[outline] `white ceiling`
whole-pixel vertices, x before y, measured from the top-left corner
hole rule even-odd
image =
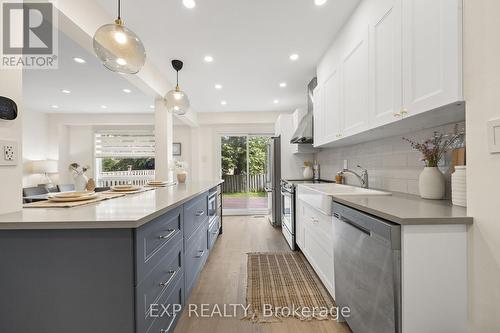
[[[152,0],[144,1],[122,0],[122,17],[126,25],[138,34],[144,43],[148,58],[170,82],[175,82],[175,73],[170,64],[171,59],[184,60],[184,68],[180,73],[180,86],[189,96],[193,109],[198,112],[231,111],[290,111],[306,105],[306,85],[314,77],[316,65],[342,25],[357,5],[360,0],[329,0],[324,6],[316,7],[313,0],[197,0],[197,6],[191,10],[185,8],[180,0]],[[149,95],[132,86],[122,75],[111,72],[103,67],[96,57],[60,32],[59,47],[59,70],[30,70],[25,72],[23,81],[26,107],[32,110],[47,112],[77,112],[81,113],[108,112],[152,112],[153,94]],[[94,0],[112,15],[116,15],[116,0]],[[86,59],[87,64],[76,64],[72,57],[80,57]],[[214,57],[213,63],[206,63],[202,60],[206,54]],[[293,53],[299,54],[299,60],[292,62],[288,56]],[[62,94],[61,89],[71,89],[71,95]],[[287,82],[287,88],[279,88],[279,82]],[[222,84],[224,89],[216,90],[214,84]],[[121,91],[125,88],[131,89],[132,93],[126,94]],[[226,106],[220,105],[221,100],[228,101]],[[53,104],[58,105],[58,109],[50,108]]]
[[[59,31],[59,48],[58,52],[59,66],[57,70],[25,70],[23,74],[23,93],[24,107],[30,110],[41,112],[82,113],[134,113],[153,112],[149,105],[154,104],[154,97],[147,95],[134,86],[121,75],[107,70],[94,55],[88,52],[63,33]],[[72,60],[75,56],[85,60],[86,64],[79,64]],[[62,89],[71,90],[70,94],[62,94]],[[130,93],[124,93],[121,89],[131,89]],[[105,104],[106,110],[100,107]],[[51,107],[57,105],[57,109]]]

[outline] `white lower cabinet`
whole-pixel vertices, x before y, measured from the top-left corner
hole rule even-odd
[[[333,298],[335,298],[334,277],[333,244],[333,232],[332,217],[324,214],[312,208],[301,200],[297,200],[296,215],[296,242],[323,283]]]

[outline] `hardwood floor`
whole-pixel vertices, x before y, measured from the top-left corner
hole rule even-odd
[[[290,251],[279,229],[274,229],[264,217],[241,216],[229,216],[224,218],[224,233],[218,239],[195,287],[190,297],[186,302],[186,307],[190,304],[218,304],[221,308],[225,304],[241,304],[246,305],[246,272],[247,258],[246,253],[251,252]],[[221,317],[203,318],[188,315],[188,311],[184,310],[174,332],[179,333],[192,333],[197,332],[210,333],[233,332],[244,333],[248,332],[257,333],[303,332],[328,333],[344,333],[351,332],[346,324],[340,324],[332,320],[316,321],[302,321],[292,318],[287,319],[277,323],[254,323],[248,320],[240,320],[244,311],[239,311],[236,318]]]

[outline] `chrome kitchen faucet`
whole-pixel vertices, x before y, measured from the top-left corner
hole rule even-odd
[[[364,168],[359,165],[356,166],[362,170],[361,175],[354,171],[349,169],[345,168],[337,173],[337,175],[351,174],[355,176],[359,181],[361,185],[361,187],[366,188],[368,188],[369,183],[368,180],[368,170]]]

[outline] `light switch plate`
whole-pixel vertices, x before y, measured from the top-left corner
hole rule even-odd
[[[488,121],[487,126],[488,135],[489,151],[491,153],[500,153],[500,119],[495,119]]]
[[[10,166],[17,165],[18,155],[18,145],[16,141],[6,140],[0,140],[0,150],[1,154],[0,159],[0,166]]]

